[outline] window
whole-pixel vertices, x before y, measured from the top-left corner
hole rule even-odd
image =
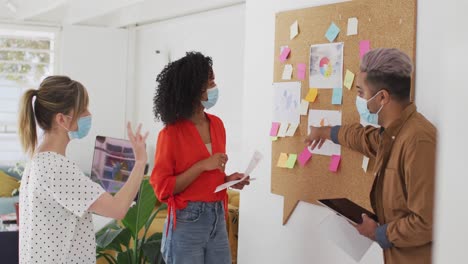
[[[37,88],[43,79],[54,72],[55,55],[54,51],[55,33],[51,32],[44,32],[0,29],[0,165],[11,165],[26,158],[19,143],[17,122],[18,116],[19,101],[24,91],[33,88]]]

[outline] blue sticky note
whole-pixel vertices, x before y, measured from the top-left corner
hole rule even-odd
[[[339,34],[340,30],[336,25],[336,24],[332,22],[325,35],[326,38],[331,42],[333,42]]]
[[[335,105],[341,105],[342,103],[342,93],[343,89],[341,88],[334,88],[333,91],[332,100],[332,104]]]

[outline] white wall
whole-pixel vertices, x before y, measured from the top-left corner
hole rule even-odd
[[[431,0],[440,11],[435,18],[440,22],[435,25],[438,46],[434,51],[440,51],[435,54],[440,64],[427,65],[434,68],[434,75],[431,76],[435,84],[440,90],[440,95],[437,100],[441,106],[439,116],[440,123],[439,130],[439,149],[436,215],[436,228],[435,237],[437,245],[435,251],[435,263],[441,264],[450,263],[467,263],[467,243],[468,227],[467,223],[468,215],[467,205],[468,201],[467,191],[468,183],[466,150],[468,149],[468,141],[464,138],[468,129],[467,121],[468,107],[467,103],[468,93],[466,86],[468,63],[468,35],[466,28],[468,21],[466,14],[468,7],[468,1],[439,1]]]
[[[65,26],[61,34],[60,64],[58,73],[66,75],[82,83],[87,89],[90,99],[90,104],[89,108],[93,116],[93,123],[91,131],[86,138],[79,140],[72,140],[66,153],[72,160],[76,161],[83,171],[90,172],[94,145],[96,135],[101,135],[120,138],[125,138],[126,106],[127,50],[127,30],[76,26]]]
[[[249,153],[256,149],[260,150],[267,157],[256,170],[255,174],[259,180],[253,183],[251,187],[243,191],[241,195],[239,238],[239,264],[256,263],[316,263],[321,264],[338,263],[342,264],[355,262],[317,233],[318,223],[328,215],[328,211],[307,203],[300,202],[286,226],[282,226],[283,197],[271,194],[271,158],[271,143],[267,135],[271,122],[271,105],[272,99],[271,86],[273,61],[275,12],[340,1],[274,0],[247,0],[246,9],[246,39],[243,123],[244,130],[243,139],[243,153]],[[439,88],[432,80],[437,60],[433,53],[437,45],[430,42],[437,37],[433,35],[434,19],[438,10],[432,2],[420,1],[419,6],[417,60],[417,84],[416,101],[420,111],[437,125],[439,118],[437,98]],[[375,244],[359,263],[383,263],[381,249]]]
[[[241,159],[242,121],[241,109],[243,104],[242,89],[243,84],[244,26],[245,5],[239,5],[183,17],[136,28],[135,113],[135,120],[143,123],[144,127],[150,130],[148,144],[151,165],[153,161],[157,135],[163,126],[161,122],[155,123],[152,109],[157,75],[169,61],[169,57],[173,61],[185,55],[186,51],[198,51],[212,57],[216,79],[220,92],[219,99],[215,107],[207,111],[220,117],[225,124],[227,135],[227,153],[230,159],[227,165],[227,172],[245,169],[239,161]],[[162,54],[156,54],[155,50],[160,50]]]

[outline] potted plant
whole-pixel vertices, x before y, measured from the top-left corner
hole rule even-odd
[[[22,176],[25,168],[24,162],[17,162],[14,167],[13,167],[9,169],[8,170],[9,173],[13,173],[17,175],[21,179]],[[19,204],[17,201],[14,205],[16,214],[17,224],[19,227]],[[12,196],[16,196],[19,195],[19,189],[21,188],[19,187],[12,191]],[[19,185],[20,186],[21,182],[21,180],[18,181]]]
[[[140,187],[138,201],[131,207],[123,220],[121,225],[114,221],[100,230],[96,235],[97,252],[97,259],[104,258],[108,263],[115,264],[132,264],[155,263],[157,264],[164,263],[159,249],[161,245],[162,233],[156,233],[148,237],[147,236],[148,229],[156,216],[160,211],[167,209],[167,205],[163,204],[153,212],[157,201],[152,188],[147,179],[144,179]],[[117,253],[116,256],[108,253],[109,249]],[[143,236],[138,237],[139,231],[143,229]]]

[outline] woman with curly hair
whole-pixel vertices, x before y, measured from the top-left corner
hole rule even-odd
[[[168,204],[168,216],[165,223],[161,251],[166,264],[190,263],[195,264],[228,264],[232,262],[226,227],[227,194],[225,190],[214,193],[216,187],[226,182],[241,179],[244,175],[236,172],[228,176],[224,172],[228,157],[225,152],[226,138],[224,126],[221,119],[204,111],[215,105],[218,95],[211,58],[197,52],[188,52],[186,56],[167,65],[157,77],[158,86],[154,100],[154,116],[165,124],[158,137],[155,158],[155,162],[150,181],[159,200]],[[240,190],[249,183],[249,179],[232,186]]]

